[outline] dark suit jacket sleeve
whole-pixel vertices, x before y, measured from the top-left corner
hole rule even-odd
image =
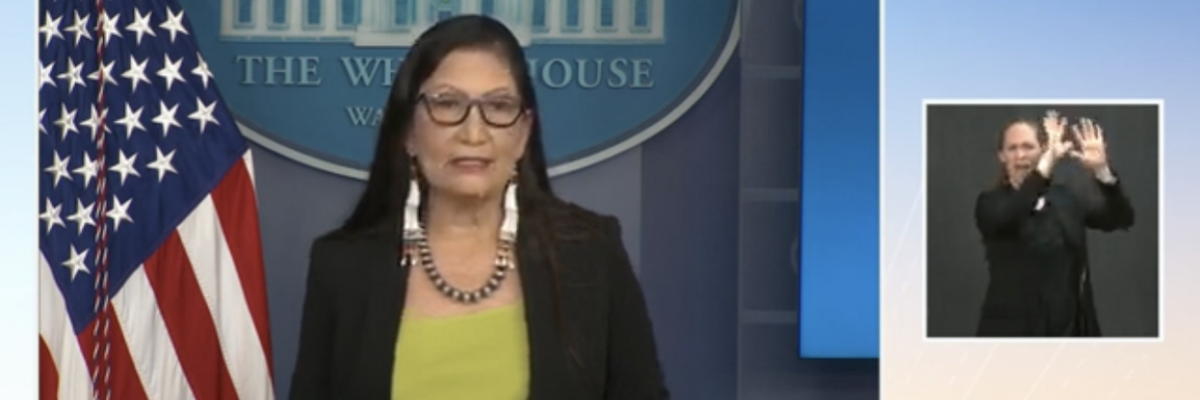
[[[330,275],[327,270],[334,264],[329,261],[328,246],[319,239],[312,244],[299,337],[299,347],[289,394],[291,400],[332,400],[330,381],[331,375],[332,354],[331,345],[333,339],[331,334],[333,325],[332,296],[328,289]]]
[[[1088,227],[1106,232],[1121,229],[1129,229],[1134,223],[1134,211],[1131,203],[1121,184],[1119,177],[1116,182],[1110,184],[1098,181],[1103,202],[1101,207],[1091,211],[1086,215],[1085,222]]]
[[[1033,212],[1039,197],[1048,186],[1048,180],[1039,173],[1032,172],[1015,191],[1003,189],[985,191],[978,196],[975,210],[976,226],[985,239],[1012,233],[1020,226],[1020,222],[1029,217]]]
[[[608,267],[608,279],[611,290],[608,307],[609,330],[605,400],[662,400],[670,398],[657,355],[657,350],[651,322],[643,293],[621,240],[621,230],[618,220],[607,216],[606,226],[607,252],[611,256]]]

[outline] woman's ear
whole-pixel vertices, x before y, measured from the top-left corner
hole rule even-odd
[[[415,157],[416,153],[416,146],[414,142],[413,135],[410,135],[402,140],[405,140],[402,144],[405,154],[410,158]]]
[[[528,141],[532,133],[532,127],[534,123],[534,119],[536,116],[531,109],[521,120],[517,127],[518,133],[518,139],[517,143],[518,149],[515,159],[520,160],[524,157],[527,149]]]

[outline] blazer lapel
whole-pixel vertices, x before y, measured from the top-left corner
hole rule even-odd
[[[367,283],[363,316],[364,331],[358,356],[360,364],[357,370],[369,372],[360,376],[363,381],[360,389],[366,399],[374,399],[385,400],[390,399],[394,365],[395,347],[405,302],[409,268],[403,268],[397,265],[397,252],[395,242],[389,238],[384,237],[371,241],[369,261],[367,265],[349,267],[359,267],[373,269],[369,276],[378,277]]]
[[[562,361],[564,355],[555,323],[555,301],[553,293],[553,278],[548,271],[549,264],[521,237],[518,246],[518,266],[524,300],[529,347],[530,379],[528,400],[559,400],[553,398],[555,393],[563,393],[561,389],[569,377],[564,373]],[[527,232],[528,228],[522,227],[521,232]]]

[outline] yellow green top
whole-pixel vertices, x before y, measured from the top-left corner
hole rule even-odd
[[[470,314],[445,317],[430,317],[408,312],[404,316],[395,350],[392,391],[392,400],[521,400],[527,397],[529,376],[528,359],[528,346],[523,308],[519,302]]]

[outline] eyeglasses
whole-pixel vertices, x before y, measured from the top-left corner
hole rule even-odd
[[[478,109],[484,121],[490,126],[504,128],[514,125],[526,111],[521,100],[510,97],[496,97],[473,99],[466,96],[451,94],[421,94],[417,101],[423,103],[430,118],[435,122],[442,125],[458,125],[464,123],[472,108]]]

